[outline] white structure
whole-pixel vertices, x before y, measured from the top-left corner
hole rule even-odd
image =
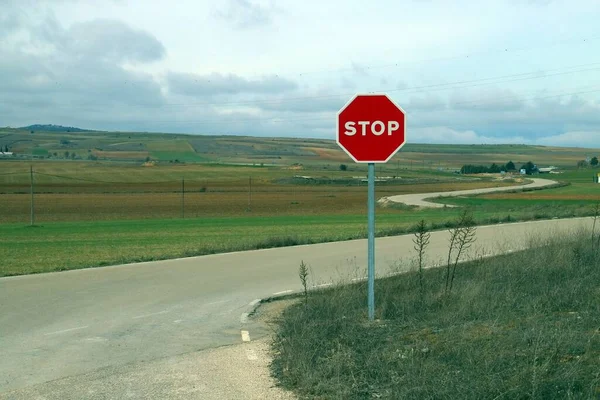
[[[0,151],[0,157],[10,157],[14,154],[11,152],[4,152]]]

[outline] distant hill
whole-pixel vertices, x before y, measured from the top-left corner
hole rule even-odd
[[[75,127],[68,127],[60,125],[46,124],[36,124],[27,126],[18,128],[18,129],[38,131],[55,132],[92,132],[92,130],[83,129]]]

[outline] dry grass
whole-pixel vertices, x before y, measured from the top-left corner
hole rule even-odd
[[[226,182],[187,182],[184,199],[185,217],[222,217],[252,215],[354,215],[364,213],[367,199],[366,186],[352,187],[271,185],[259,182],[253,184],[249,214],[249,199],[247,182],[241,182],[237,185]],[[85,185],[45,184],[36,186],[35,204],[36,220],[40,222],[49,221],[102,220],[127,219],[165,218],[179,217],[181,213],[181,182],[172,183],[104,185],[90,183]],[[0,222],[26,222],[30,215],[30,194],[26,185],[11,186],[18,194],[0,194]],[[445,190],[455,190],[491,186],[489,182],[472,183],[381,186],[377,188],[377,196]],[[394,209],[380,209],[380,213],[399,213]]]
[[[532,243],[533,249],[505,256],[483,259],[460,266],[455,293],[446,296],[443,287],[443,269],[430,269],[425,272],[425,297],[420,294],[417,272],[375,281],[378,298],[375,323],[366,322],[366,283],[339,286],[309,294],[307,304],[298,302],[287,308],[277,320],[278,326],[274,342],[272,370],[283,386],[306,399],[598,399],[600,394],[600,374],[598,368],[600,349],[598,282],[600,278],[600,255],[589,239],[589,232]]]

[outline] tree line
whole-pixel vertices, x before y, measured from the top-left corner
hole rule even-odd
[[[510,161],[503,165],[499,165],[495,163],[491,164],[491,166],[479,165],[463,165],[460,170],[461,174],[495,173],[508,172],[517,170],[514,162]],[[520,169],[524,169],[528,175],[529,175],[537,171],[537,166],[530,161],[522,165]]]

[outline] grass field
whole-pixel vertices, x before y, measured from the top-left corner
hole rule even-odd
[[[277,180],[289,178],[298,172],[274,167],[207,165],[188,165],[161,167],[147,167],[117,164],[49,161],[36,164],[35,220],[38,227],[27,227],[30,217],[29,175],[21,162],[7,162],[7,175],[0,176],[4,183],[0,197],[0,235],[3,239],[0,255],[4,261],[0,275],[12,275],[98,266],[256,248],[366,237],[366,186],[359,182],[357,186],[328,184],[279,184]],[[479,223],[591,215],[595,202],[590,200],[596,185],[582,180],[590,172],[578,172],[567,176],[575,183],[565,188],[500,195],[511,197],[495,199],[484,196],[444,200],[450,203],[471,206]],[[376,197],[405,193],[452,190],[510,184],[488,179],[476,180],[428,171],[413,171],[406,174],[405,184],[377,184]],[[408,232],[420,218],[426,218],[441,227],[455,216],[458,209],[420,210],[399,206],[376,210],[378,235]],[[357,172],[335,169],[315,176],[331,179],[348,180]],[[526,196],[543,196],[554,191],[570,195],[568,199],[556,199],[557,194],[533,201]],[[187,177],[182,219],[182,200],[180,175]],[[250,200],[248,182],[239,175],[253,176],[253,186]]]
[[[118,219],[98,221],[51,222],[32,227],[22,223],[0,223],[0,235],[3,239],[0,248],[0,259],[5,260],[0,267],[0,276],[45,272],[173,258],[233,251],[362,238],[366,237],[366,214],[363,208],[361,213],[351,214],[344,212],[307,215],[265,214],[261,216],[245,216],[132,220]],[[376,216],[376,236],[401,234],[413,231],[416,224],[422,218],[432,222],[439,229],[449,226],[461,210],[451,208],[415,210],[408,208],[386,210],[378,209]],[[478,207],[474,209],[475,221],[481,224],[589,215],[593,213],[593,207],[568,208],[564,207],[540,209],[534,204],[524,204],[519,208],[510,210]]]
[[[444,269],[425,270],[422,292],[417,272],[375,281],[375,288],[378,298],[375,323],[367,323],[365,301],[366,283],[343,286],[309,294],[306,305],[302,299],[285,311],[277,323],[272,370],[282,386],[295,392],[302,399],[596,399],[600,397],[600,373],[598,367],[600,356],[600,308],[598,283],[600,279],[600,250],[591,244],[590,233],[570,238],[556,238],[545,243],[533,243],[535,249],[509,255],[482,260],[458,267],[455,288],[448,294],[443,290]]]
[[[237,166],[211,164],[198,164],[149,167],[116,163],[101,163],[46,161],[34,163],[34,208],[36,222],[89,220],[90,221],[180,217],[182,213],[187,217],[209,217],[299,215],[353,215],[364,212],[366,201],[366,183],[355,177],[364,176],[358,171],[324,170],[320,168],[308,169],[301,172],[316,178],[311,181],[295,178],[298,170],[276,167]],[[454,174],[419,171],[407,171],[401,179],[377,185],[377,196],[397,194],[511,185],[513,182],[484,178],[460,177]],[[29,222],[31,201],[31,181],[29,168],[25,162],[5,161],[0,180],[0,222]],[[382,210],[381,213],[390,213],[394,210]],[[379,172],[386,177],[386,171]]]
[[[366,176],[366,165],[352,163],[332,140],[179,135],[119,132],[36,132],[0,129],[0,145],[8,145],[18,156],[0,161],[0,256],[5,260],[0,275],[50,271],[263,247],[364,237],[366,222],[366,183],[360,180]],[[514,184],[493,178],[461,176],[452,172],[465,163],[496,163],[533,161],[540,165],[561,165],[573,167],[578,160],[594,154],[594,150],[507,145],[428,145],[408,144],[390,163],[376,166],[376,177],[397,177],[386,183],[376,183],[376,196],[467,189]],[[596,196],[596,186],[590,182],[595,169],[583,171],[565,170],[565,174],[549,176],[571,182],[571,186],[552,190],[445,200],[455,204],[472,206],[479,223],[590,215]],[[377,227],[381,234],[406,232],[422,217],[443,226],[457,210],[414,210],[407,206],[377,208]],[[41,227],[29,228],[31,208],[30,165],[33,169],[35,223]],[[67,151],[84,160],[67,160],[64,156]],[[84,159],[92,155],[99,157],[97,161]],[[294,176],[310,176],[310,180]]]
[[[520,191],[513,193],[491,193],[474,196],[438,199],[433,199],[434,202],[471,207],[481,210],[493,209],[506,212],[528,208],[537,213],[549,215],[555,210],[570,210],[578,214],[590,212],[600,200],[600,184],[590,181],[591,171],[581,170],[583,171],[572,171],[565,174],[548,176],[552,178],[557,178],[569,183],[569,186],[531,191]]]

